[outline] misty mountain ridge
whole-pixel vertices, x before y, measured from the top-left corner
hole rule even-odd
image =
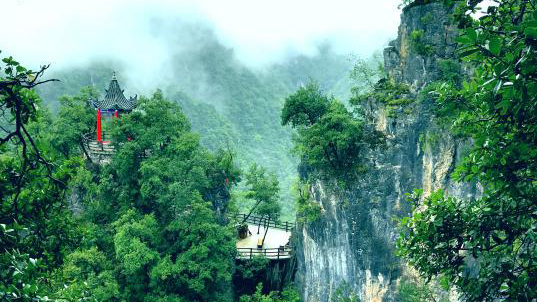
[[[159,74],[134,74],[136,62],[131,63],[109,58],[102,58],[87,64],[52,71],[48,76],[61,81],[41,86],[39,92],[47,105],[54,110],[59,106],[58,99],[61,95],[75,95],[84,86],[96,87],[103,94],[115,70],[126,95],[147,95],[161,88],[168,99],[178,102],[190,120],[194,131],[200,134],[202,143],[211,150],[230,147],[238,153],[239,161],[244,167],[253,162],[259,163],[278,175],[282,188],[282,202],[285,216],[292,217],[293,213],[290,192],[291,184],[296,177],[296,166],[299,161],[287,152],[292,146],[290,129],[280,125],[280,111],[286,96],[310,81],[315,81],[325,91],[344,101],[349,97],[352,84],[349,74],[353,63],[349,56],[336,54],[328,44],[320,44],[317,54],[311,56],[300,54],[292,55],[283,61],[263,68],[251,68],[237,59],[234,50],[221,44],[210,29],[196,26],[182,27],[176,38],[170,38],[178,45],[175,49],[170,41],[170,60]]]

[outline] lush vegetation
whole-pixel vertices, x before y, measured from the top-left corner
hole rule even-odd
[[[248,213],[246,218],[253,213],[266,218],[274,220],[278,220],[280,215],[280,205],[278,201],[279,184],[275,174],[267,174],[266,169],[255,164],[253,164],[245,175],[246,180],[245,183],[248,189],[244,195],[246,198],[255,202]]]
[[[404,302],[449,302],[449,300],[446,293],[443,293],[442,297],[438,299],[438,293],[433,290],[436,284],[431,282],[427,283],[422,280],[403,277],[400,281],[397,288],[397,301]]]
[[[262,294],[262,284],[259,284],[256,288],[255,294],[241,296],[240,302],[297,302],[301,301],[297,291],[291,287],[284,289],[281,293],[277,292],[272,292],[268,294]]]
[[[386,110],[386,115],[390,117],[396,117],[398,113],[402,111],[405,113],[406,106],[414,102],[416,98],[411,93],[408,85],[404,83],[399,83],[392,80],[393,79],[382,78],[372,86],[371,90],[363,93],[355,94],[350,101],[350,103],[357,106],[365,104],[371,99],[384,105],[384,110]]]
[[[39,90],[45,104],[54,109],[54,113],[59,110],[58,99],[63,95],[76,95],[83,86],[94,86],[100,91],[107,87],[113,71],[118,71],[118,79],[128,95],[152,93],[144,88],[150,85],[139,87],[137,83],[151,83],[160,87],[169,100],[179,104],[191,123],[193,132],[199,133],[201,144],[214,152],[220,148],[235,150],[235,160],[242,169],[247,170],[252,163],[256,163],[266,168],[268,173],[275,173],[281,187],[278,200],[282,209],[281,213],[284,220],[293,220],[295,211],[290,186],[297,177],[296,168],[298,160],[288,152],[292,145],[291,137],[292,129],[280,126],[279,115],[285,97],[311,78],[316,80],[324,90],[346,99],[350,91],[351,81],[347,75],[353,66],[346,55],[335,54],[327,45],[319,46],[318,54],[310,56],[297,55],[281,62],[258,70],[250,68],[239,62],[232,50],[221,45],[211,31],[203,28],[189,28],[177,27],[177,33],[183,37],[187,37],[193,42],[180,49],[169,49],[176,52],[169,64],[169,68],[162,72],[162,77],[148,78],[147,74],[132,74],[127,67],[114,61],[98,61],[87,65],[58,70],[52,75],[62,81],[43,86]]]
[[[47,113],[33,87],[49,82],[41,80],[47,66],[38,71],[27,70],[11,58],[4,58],[4,78],[0,78],[0,98],[2,109],[1,166],[0,190],[2,198],[0,229],[1,256],[0,261],[0,299],[11,301],[81,301],[232,301],[235,296],[230,282],[235,269],[235,229],[227,220],[232,190],[242,179],[232,151],[222,149],[210,151],[200,144],[199,136],[191,131],[190,123],[177,103],[166,100],[160,90],[149,97],[141,97],[136,110],[112,123],[112,139],[116,152],[107,164],[91,163],[83,138],[95,132],[95,113],[89,102],[98,95],[94,89],[84,88],[78,95],[61,97],[56,117]],[[254,164],[245,176],[248,189],[244,196],[258,202],[255,212],[277,220],[280,210],[277,195],[279,189],[276,177]],[[277,301],[297,301],[295,294]],[[288,290],[281,295],[287,297],[293,290]]]
[[[0,140],[0,230],[0,300],[10,299],[20,301],[27,301],[44,298],[47,293],[44,288],[54,270],[61,266],[69,246],[75,243],[81,236],[73,230],[75,225],[69,210],[65,205],[65,194],[69,184],[82,164],[81,158],[66,158],[58,151],[48,147],[52,139],[47,130],[51,125],[51,121],[46,111],[40,110],[40,100],[33,88],[47,82],[41,79],[48,66],[43,66],[37,71],[27,70],[12,58],[3,58],[3,74],[0,80],[1,135]]]
[[[338,101],[325,95],[315,83],[310,83],[300,88],[293,94],[287,97],[282,112],[282,124],[292,126],[297,129],[298,134],[295,138],[294,152],[299,155],[302,163],[315,171],[319,175],[344,181],[350,179],[355,179],[358,175],[366,170],[363,157],[366,152],[382,143],[383,137],[381,133],[371,128],[359,117],[348,111],[344,105]]]
[[[89,78],[85,72],[75,73],[60,88],[38,90],[44,97],[59,100],[49,103],[55,114],[50,114],[35,89],[52,83],[42,78],[48,66],[29,71],[10,56],[2,59],[0,78],[0,301],[190,301],[297,302],[301,298],[292,286],[278,292],[264,292],[261,283],[254,288],[268,263],[263,257],[237,263],[235,244],[237,229],[229,223],[228,215],[244,203],[250,207],[245,210],[274,220],[293,217],[292,193],[297,201],[300,221],[316,221],[322,214],[320,205],[310,199],[311,179],[333,180],[336,186],[345,188],[368,170],[366,156],[383,144],[384,136],[369,124],[361,106],[373,98],[386,108],[389,117],[394,117],[415,99],[407,85],[388,80],[378,62],[359,60],[350,75],[360,83],[346,95],[346,105],[324,91],[340,92],[349,84],[339,77],[349,67],[324,46],[314,58],[300,57],[273,67],[266,73],[252,71],[234,61],[232,51],[211,40],[199,37],[202,47],[187,51],[186,58],[176,57],[177,75],[193,71],[178,87],[173,86],[140,98],[138,109],[110,124],[115,153],[106,164],[92,162],[83,139],[95,131],[95,115],[89,103],[100,94],[97,89],[82,85],[107,83],[108,65],[92,66]],[[454,286],[465,301],[534,301],[537,297],[537,66],[537,8],[534,0],[498,0],[477,20],[472,15],[481,1],[460,2],[455,15],[461,29],[458,54],[472,73],[464,78],[457,58],[438,60],[440,81],[429,86],[421,93],[432,99],[434,113],[453,134],[473,144],[453,173],[456,181],[479,184],[483,194],[471,199],[456,198],[439,191],[426,196],[418,189],[409,198],[413,204],[413,215],[402,219],[398,252],[421,273],[423,280],[434,280],[446,288]],[[401,301],[435,301],[436,294],[429,283],[401,279],[397,299]],[[364,240],[380,255],[371,264],[372,273],[389,269],[387,265],[394,262],[383,240],[367,239],[369,227],[364,227]],[[424,31],[410,33],[411,50],[425,57],[435,50],[423,43]],[[336,290],[336,301],[358,301],[358,296],[343,287]],[[295,180],[296,160],[286,153],[291,144],[301,163],[302,181]],[[439,138],[429,131],[417,142],[426,146]],[[233,274],[247,281],[234,293]],[[402,1],[408,7],[433,1]],[[432,22],[432,15],[425,15],[419,22]],[[306,81],[309,76],[316,78],[321,84]],[[244,174],[239,168],[249,166]]]
[[[421,196],[419,190],[412,198],[416,204],[413,217],[403,219],[404,230],[399,245],[400,251],[425,277],[438,276],[447,284],[456,286],[466,301],[533,301],[537,296],[537,215],[537,102],[535,98],[537,91],[536,71],[537,55],[535,48],[537,41],[537,11],[534,1],[507,0],[497,2],[488,8],[487,13],[475,21],[470,15],[482,1],[472,1],[467,5],[461,3],[457,17],[462,33],[458,40],[460,47],[459,55],[474,69],[471,78],[460,86],[452,83],[446,83],[436,88],[438,114],[449,125],[454,133],[472,140],[473,146],[456,170],[454,176],[458,181],[479,182],[483,188],[483,196],[473,199],[457,199],[438,192],[426,197]]]

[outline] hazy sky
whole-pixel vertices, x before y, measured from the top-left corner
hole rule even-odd
[[[178,25],[200,23],[214,30],[219,41],[234,50],[238,59],[252,66],[263,66],[295,53],[314,54],[318,44],[325,42],[332,43],[335,50],[341,53],[355,53],[364,56],[384,46],[389,39],[395,37],[399,20],[398,0],[186,0],[0,0],[3,13],[0,22],[0,50],[13,55],[28,66],[50,62],[57,68],[86,62],[94,58],[105,57],[118,58],[129,64],[139,65],[144,68],[153,66],[155,72],[163,64],[173,48],[185,47],[189,40],[178,37],[170,39]]]

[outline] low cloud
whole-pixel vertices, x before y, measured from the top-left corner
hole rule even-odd
[[[4,13],[0,21],[0,49],[28,64],[53,63],[56,68],[86,63],[99,58],[118,59],[138,71],[155,74],[165,68],[170,56],[191,42],[186,35],[183,40],[178,29],[183,25],[199,24],[211,29],[222,44],[234,50],[237,59],[250,66],[257,67],[280,61],[290,55],[299,54],[314,55],[319,44],[330,43],[335,51],[342,53],[355,53],[365,56],[384,45],[389,38],[395,37],[399,19],[398,0],[379,0],[375,1],[357,0],[334,0],[328,1],[290,0],[228,0],[224,1],[210,0],[146,0],[101,0],[83,1],[61,0],[3,0],[2,7]]]

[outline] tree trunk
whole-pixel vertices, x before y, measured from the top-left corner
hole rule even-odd
[[[242,224],[246,222],[246,221],[250,216],[258,205],[259,205],[261,201],[262,200],[258,201],[255,205],[245,217],[241,223]]]
[[[91,158],[88,153],[84,145],[83,138],[79,141],[79,143],[80,145],[83,151],[83,152],[86,156],[90,163],[93,163]]]
[[[264,244],[264,241],[268,232],[270,219],[270,215],[266,221],[265,229],[265,233],[263,237],[262,243]]]

